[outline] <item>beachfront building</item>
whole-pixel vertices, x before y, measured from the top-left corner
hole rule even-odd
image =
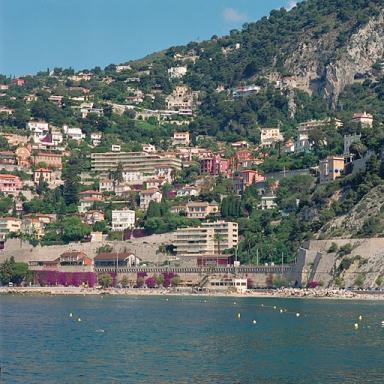
[[[123,209],[119,210],[112,210],[112,231],[125,231],[123,230],[134,228],[135,224],[135,211],[133,210],[126,209]]]
[[[187,228],[177,229],[176,234],[176,238],[174,242],[174,245],[176,249],[177,256],[182,257],[189,257],[208,256],[214,254],[214,228],[206,227],[189,227]]]
[[[208,280],[208,283],[207,287],[209,290],[218,291],[229,291],[233,290],[239,293],[243,293],[246,292],[247,288],[247,279],[239,278],[223,277],[225,278],[213,278]]]
[[[117,267],[115,266],[122,267],[127,267],[138,266],[140,263],[140,259],[132,252],[111,252],[107,253],[100,253],[96,255],[93,261],[94,265],[94,268]]]
[[[222,255],[223,251],[227,249],[231,249],[237,246],[238,242],[238,224],[233,222],[218,221],[205,223],[198,227],[192,227],[177,229],[174,244],[176,251],[178,257],[196,258],[198,265],[208,265],[212,263],[227,265],[232,255]]]
[[[219,221],[202,223],[201,228],[214,228],[214,254],[221,254],[223,250],[228,249],[232,249],[238,245],[238,224],[235,222],[228,222],[220,220],[222,221]]]

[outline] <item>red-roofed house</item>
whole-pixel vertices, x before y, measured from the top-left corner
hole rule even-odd
[[[103,197],[102,192],[101,192],[94,190],[87,190],[79,193],[80,199],[92,198],[101,201],[103,200]]]
[[[14,194],[18,192],[19,192],[22,187],[22,183],[21,179],[17,176],[8,174],[0,174],[0,192],[2,192],[6,194],[10,193]]]
[[[257,171],[253,170],[242,170],[244,171],[240,171],[240,175],[243,179],[243,182],[245,186],[249,186],[258,182],[261,182],[265,180],[265,177]]]
[[[203,173],[207,173],[211,175],[218,175],[224,173],[228,170],[230,163],[231,162],[227,159],[223,159],[220,155],[214,155],[214,156],[204,159],[203,158],[200,162],[201,168],[201,172]]]

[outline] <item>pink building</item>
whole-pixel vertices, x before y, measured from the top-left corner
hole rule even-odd
[[[258,182],[263,182],[265,179],[265,177],[257,171],[253,170],[244,170],[240,172],[240,176],[243,178],[243,182],[245,186],[249,186]]]
[[[201,172],[203,173],[207,173],[211,175],[218,175],[227,172],[228,169],[230,165],[230,161],[228,159],[224,159],[219,155],[214,155],[213,157],[205,158],[207,159],[202,159],[200,162],[201,168]]]
[[[17,176],[5,174],[0,174],[0,192],[7,193],[14,193],[18,192],[21,188],[22,187],[22,183],[21,179]]]

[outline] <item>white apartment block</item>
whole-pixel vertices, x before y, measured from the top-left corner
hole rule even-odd
[[[75,127],[71,128],[66,125],[64,125],[63,128],[64,133],[71,139],[76,141],[80,141],[85,138],[85,135],[80,128]]]
[[[355,113],[353,116],[352,121],[356,123],[360,123],[361,125],[365,127],[369,127],[369,128],[373,126],[373,115],[366,112],[362,112],[364,113]]]
[[[176,86],[174,90],[171,95],[167,96],[166,100],[167,110],[192,110],[194,107],[198,97],[198,93],[190,91],[188,87],[184,86]]]
[[[135,224],[135,210],[123,209],[121,210],[112,210],[112,230],[115,231],[122,231],[126,229],[129,229],[134,228]]]
[[[29,121],[28,123],[27,121],[26,128],[29,130],[33,132],[37,131],[41,131],[48,132],[49,128],[49,124],[47,122],[43,121]]]
[[[267,146],[271,145],[276,142],[283,141],[284,139],[282,134],[281,133],[279,128],[261,128],[261,145],[263,146]]]
[[[185,66],[178,66],[176,67],[172,67],[168,69],[168,74],[170,79],[176,79],[181,78],[186,75],[187,71],[187,67]]]
[[[183,257],[211,256],[221,254],[226,249],[230,249],[238,245],[238,224],[233,222],[217,221],[218,222],[204,223],[198,227],[190,227],[177,230],[174,244],[176,248],[177,255]]]
[[[153,177],[156,173],[156,169],[160,167],[180,170],[182,165],[181,160],[175,157],[161,156],[156,154],[152,154],[144,152],[112,152],[99,153],[91,153],[91,166],[93,171],[104,172],[108,172],[116,169],[119,163],[122,164],[124,172],[139,172],[145,174],[143,175]]]
[[[140,199],[140,208],[146,211],[148,207],[150,202],[153,201],[159,203],[161,202],[162,198],[162,193],[156,189],[146,189],[148,190],[144,190],[139,193]]]
[[[21,221],[19,218],[11,217],[1,217],[0,220],[0,233],[6,234],[9,233],[16,233],[20,232],[21,228]]]
[[[173,144],[175,146],[188,146],[190,142],[190,136],[189,132],[174,132],[172,145]]]

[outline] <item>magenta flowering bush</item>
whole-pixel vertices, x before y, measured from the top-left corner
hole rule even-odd
[[[318,287],[319,283],[318,285],[318,282],[314,281],[310,281],[309,283],[308,281],[307,288],[315,289],[314,288]]]
[[[48,271],[35,271],[35,282],[40,285],[45,286],[53,286],[57,285],[68,286],[79,286],[85,284],[92,288],[96,284],[97,278],[95,273],[91,272],[70,272]]]
[[[156,286],[156,281],[154,277],[150,277],[145,280],[146,287],[147,286],[149,288],[155,288]]]
[[[172,279],[177,276],[175,273],[171,272],[166,272],[164,273],[163,274],[164,279],[163,286],[165,287],[169,287],[171,284]]]

